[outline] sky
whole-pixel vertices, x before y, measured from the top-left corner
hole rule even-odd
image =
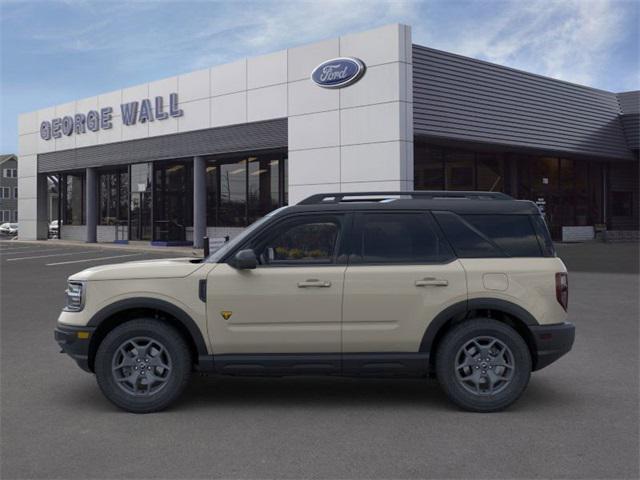
[[[327,0],[301,1],[128,0],[0,0],[0,153],[17,152],[17,122],[18,114],[235,60],[396,22],[412,24],[414,43],[448,51],[572,82],[617,92],[640,89],[640,0],[435,0],[431,1]]]

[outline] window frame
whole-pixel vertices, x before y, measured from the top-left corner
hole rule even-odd
[[[266,224],[258,231],[223,258],[219,263],[228,263],[239,251],[247,249],[257,250],[260,245],[281,234],[284,229],[289,228],[292,224],[300,222],[313,217],[320,219],[330,217],[339,220],[339,230],[333,257],[331,263],[299,262],[301,261],[281,262],[274,264],[258,264],[257,268],[279,268],[302,267],[323,267],[346,266],[348,262],[348,249],[353,220],[353,214],[349,212],[323,211],[316,211],[312,212],[303,212],[287,215]]]
[[[454,249],[429,210],[422,210],[400,209],[398,210],[371,210],[356,212],[354,213],[353,226],[351,231],[348,264],[355,266],[416,265],[446,265],[458,259],[455,249]],[[372,262],[363,260],[361,240],[363,222],[362,218],[367,215],[400,215],[407,214],[423,215],[427,225],[438,238],[438,240],[449,248],[451,256],[445,260],[437,261],[412,260],[386,261]]]

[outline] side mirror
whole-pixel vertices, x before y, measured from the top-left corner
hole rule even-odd
[[[258,261],[255,252],[251,249],[239,250],[232,259],[230,265],[235,268],[240,270],[247,269],[254,269],[258,266]]]

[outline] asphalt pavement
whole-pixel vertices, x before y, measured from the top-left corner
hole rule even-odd
[[[578,326],[574,350],[556,363],[536,373],[523,397],[509,411],[493,414],[475,414],[460,411],[450,404],[435,381],[320,378],[239,378],[195,377],[182,399],[169,411],[140,416],[120,411],[103,398],[93,376],[80,370],[55,344],[52,332],[63,301],[66,276],[94,265],[141,259],[176,257],[175,253],[141,252],[0,241],[1,478],[415,478],[639,478],[639,333],[637,245],[567,245],[558,249],[570,269],[570,319]]]

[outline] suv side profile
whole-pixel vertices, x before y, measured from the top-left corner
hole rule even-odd
[[[134,262],[89,268],[68,278],[67,303],[58,320],[54,338],[83,370],[94,373],[104,395],[119,408],[143,414],[166,408],[181,394],[193,371],[230,375],[332,375],[382,377],[423,377],[435,375],[449,398],[462,409],[481,412],[500,411],[515,402],[526,389],[531,372],[545,367],[572,349],[576,329],[567,321],[568,283],[566,267],[556,255],[545,223],[536,205],[495,192],[417,192],[323,193],[268,214],[205,259],[188,258]]]

